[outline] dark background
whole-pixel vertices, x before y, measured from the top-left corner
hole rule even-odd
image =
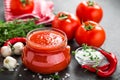
[[[61,72],[59,74],[61,78],[64,78],[66,73],[69,73],[71,75],[70,77],[65,79],[66,80],[120,80],[120,62],[119,64],[120,56],[120,15],[120,0],[95,0],[103,9],[104,13],[102,21],[100,23],[101,27],[102,25],[106,32],[106,40],[103,45],[102,48],[113,53],[117,56],[118,62],[117,68],[116,71],[111,77],[107,78],[101,78],[99,77],[95,74],[88,71],[86,73],[84,69],[81,69],[77,62],[75,60],[73,56],[70,64],[68,67],[68,68]],[[18,71],[10,72],[8,71],[0,72],[0,80],[41,80],[37,77],[40,77],[36,74],[38,73],[34,73],[28,70],[26,71],[24,71],[25,66],[21,64],[21,60],[19,56],[17,56],[17,60],[19,61],[20,65],[20,66],[16,68],[17,70]],[[74,15],[75,13],[76,6],[83,0],[52,0],[54,3],[54,12],[56,13],[60,11],[64,11],[73,13]],[[4,20],[4,15],[3,0],[0,0],[0,19],[3,20]],[[68,44],[72,47],[71,51],[76,49],[79,46],[74,42],[76,41],[72,41]],[[0,57],[0,65],[2,65],[3,58]],[[43,75],[44,79],[46,77],[50,77],[50,75]],[[35,75],[35,77],[31,76],[34,75]],[[22,75],[21,77],[19,76]]]

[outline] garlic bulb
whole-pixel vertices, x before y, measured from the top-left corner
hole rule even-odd
[[[18,64],[16,59],[10,56],[8,56],[4,59],[3,64],[3,66],[9,70],[9,71],[13,71],[14,69],[17,65]]]
[[[1,54],[4,58],[5,57],[12,55],[12,51],[10,46],[5,46],[1,47]]]
[[[22,42],[18,42],[14,44],[13,47],[14,50],[13,51],[14,54],[19,55],[21,54],[23,49],[24,45]]]

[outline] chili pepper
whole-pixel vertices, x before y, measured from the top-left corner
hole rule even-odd
[[[104,71],[108,69],[110,65],[110,63],[108,63],[104,65],[97,68]]]
[[[94,67],[87,65],[83,65],[80,67],[88,70],[88,71],[95,72],[99,69],[103,71],[107,70],[108,69],[110,64],[109,63],[102,66],[98,67]]]
[[[110,76],[115,72],[117,64],[117,59],[115,55],[111,53],[104,51],[106,50],[100,49],[102,50],[98,50],[106,57],[110,64],[108,69],[105,71],[104,71],[100,69],[99,68],[97,72],[98,76],[103,77],[109,77]]]
[[[92,72],[97,72],[97,75],[101,77],[108,77],[112,75],[116,69],[117,63],[117,59],[115,55],[111,53],[104,51],[106,50],[100,49],[99,51],[106,57],[109,62],[110,63],[100,67],[96,67],[96,68],[86,65],[82,65],[81,67],[86,69]]]
[[[8,40],[4,43],[4,46],[16,44],[14,43],[19,42],[25,43],[26,42],[26,38],[22,37],[14,37],[16,38],[12,38]]]

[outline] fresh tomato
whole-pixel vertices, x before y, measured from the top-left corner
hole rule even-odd
[[[79,3],[76,9],[76,14],[81,21],[82,22],[86,22],[84,21],[90,20],[94,21],[98,23],[100,22],[103,16],[103,12],[102,7],[95,2],[91,1],[81,1],[83,2]]]
[[[34,0],[11,0],[10,5],[10,10],[13,15],[20,15],[28,13],[31,13],[33,11],[34,5]]]
[[[68,40],[72,40],[74,38],[75,32],[80,25],[81,24],[79,20],[75,15],[65,12],[59,12],[55,17],[52,23],[52,27],[55,28],[59,29],[65,32],[67,36]]]
[[[106,37],[105,31],[104,30],[98,23],[91,21],[87,21],[81,25],[77,30],[75,35],[75,39],[78,44],[81,45],[84,43],[90,46],[100,47],[104,42]]]

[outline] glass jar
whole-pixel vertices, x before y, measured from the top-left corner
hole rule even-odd
[[[23,50],[22,59],[23,64],[28,68],[34,72],[42,73],[43,74],[47,74],[54,73],[60,71],[64,69],[69,65],[71,57],[70,54],[70,47],[71,46],[67,45],[67,39],[66,34],[62,31],[57,29],[51,28],[38,28],[40,29],[36,29],[31,31],[27,34],[26,43],[26,45]]]

